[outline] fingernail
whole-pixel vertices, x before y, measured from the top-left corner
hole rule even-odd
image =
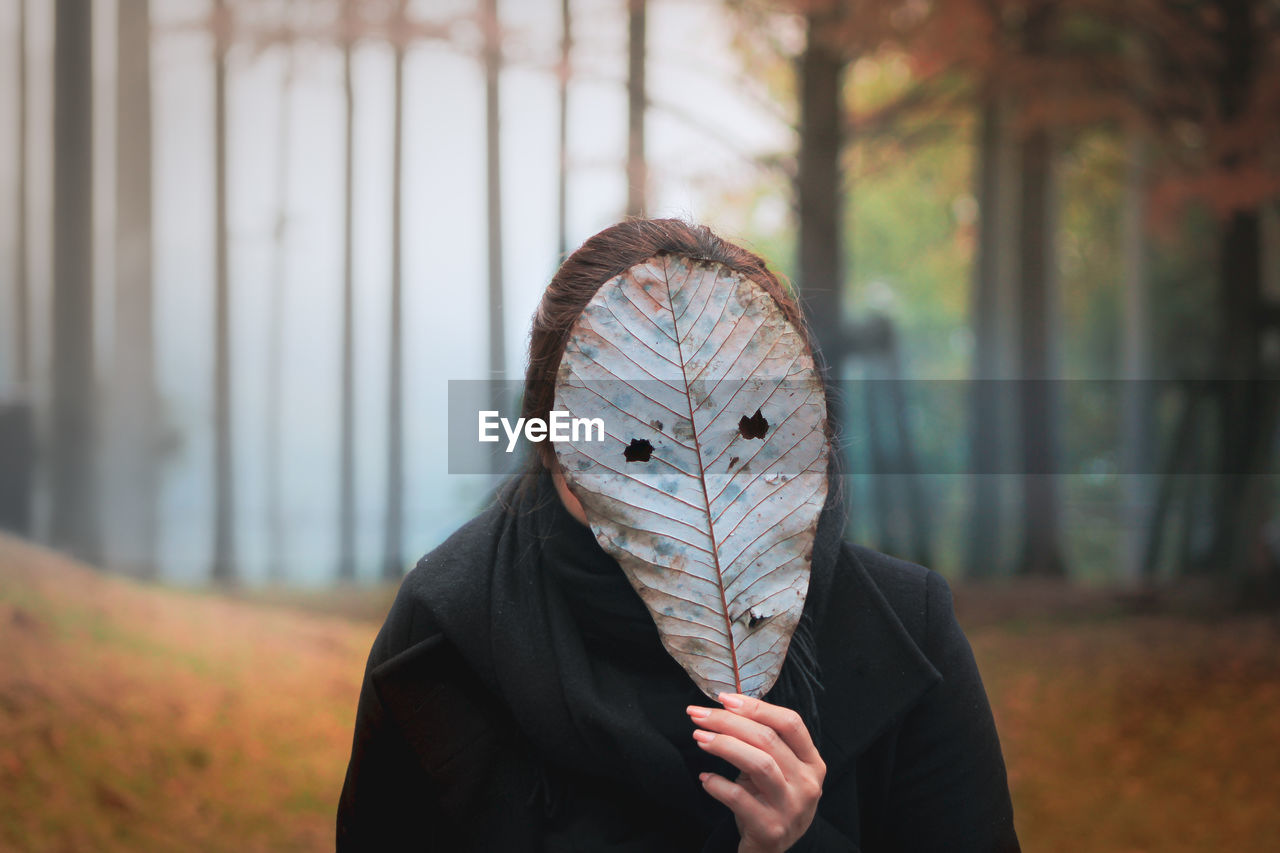
[[[709,716],[710,709],[698,706],[688,706],[686,710],[689,715],[695,719],[703,719]]]
[[[715,738],[715,733],[699,729],[693,732],[693,737],[701,743],[708,743]]]
[[[724,693],[720,693],[717,698],[726,708],[737,709],[741,707],[743,703],[742,697],[732,694]]]
[[[699,773],[699,777],[698,777],[701,782],[705,784],[710,777],[710,773],[702,772],[704,773]]]

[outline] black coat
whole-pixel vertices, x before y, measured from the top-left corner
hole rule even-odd
[[[821,698],[822,733],[819,748],[828,770],[815,824],[793,851],[877,851],[1003,853],[1018,850],[1004,764],[990,708],[969,644],[954,618],[950,588],[938,573],[863,547],[843,545],[817,646],[826,689]],[[544,814],[536,795],[539,771],[530,746],[505,707],[448,640],[424,603],[421,565],[407,577],[370,654],[357,712],[353,749],[337,814],[338,850],[540,851]],[[733,840],[711,838],[704,850],[733,849]]]

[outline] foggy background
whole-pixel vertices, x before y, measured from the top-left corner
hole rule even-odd
[[[293,583],[331,582],[338,549],[344,142],[343,61],[331,3],[262,3],[247,5],[240,27],[278,28],[280,20],[322,35],[246,33],[227,52],[227,128],[231,397],[237,574],[246,581],[264,580],[274,564]],[[474,513],[489,478],[446,477],[444,405],[447,379],[487,379],[484,78],[476,58],[482,38],[470,3],[411,3],[408,13],[449,28],[406,46],[403,108],[405,457],[403,556],[416,559]],[[156,378],[166,445],[159,455],[157,566],[166,580],[204,581],[212,554],[214,199],[213,67],[207,2],[152,2],[154,321]],[[734,234],[752,220],[777,228],[787,216],[783,197],[751,210],[736,209],[724,196],[755,174],[752,159],[788,144],[785,118],[739,84],[745,73],[724,9],[710,3],[656,5],[652,11],[647,146],[652,214],[712,221]],[[392,50],[383,38],[366,34],[352,47],[355,124],[354,258],[356,559],[361,577],[377,578],[383,556],[382,519],[385,508],[392,145]],[[507,376],[523,376],[529,318],[558,261],[557,224],[559,4],[509,1],[500,7],[510,55],[502,74],[503,292]],[[610,3],[585,2],[575,7],[566,234],[570,248],[621,217],[626,205],[627,21]],[[114,3],[94,3],[94,355],[101,403],[109,403],[113,351],[116,87]],[[53,3],[28,3],[30,328],[50,327]],[[33,334],[30,381],[18,381],[13,329],[6,328],[0,388],[33,404],[43,425],[50,405],[51,335]],[[124,567],[149,561],[148,551],[127,529],[103,518],[103,560]],[[279,453],[268,457],[272,339],[279,341]],[[267,528],[269,468],[278,469],[281,528],[276,547]],[[48,485],[37,476],[34,529],[49,530]],[[5,266],[5,326],[15,323],[12,265]],[[17,3],[4,4],[4,39],[16,45]],[[6,198],[15,194],[17,159],[8,155],[2,165]],[[0,226],[12,258],[15,206],[6,204]],[[14,77],[7,75],[0,110],[15,115]],[[4,123],[3,150],[16,151],[16,122]],[[357,3],[367,16],[384,16],[389,4]],[[140,425],[128,421],[116,428],[127,437]]]

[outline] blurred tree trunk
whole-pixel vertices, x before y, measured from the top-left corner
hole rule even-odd
[[[570,67],[572,50],[572,23],[571,0],[561,0],[561,23],[560,64],[558,76],[558,102],[559,106],[558,125],[557,221],[557,263],[563,262],[568,253],[567,194],[568,184],[568,110],[569,106],[568,85],[571,73]]]
[[[1147,271],[1145,234],[1148,146],[1144,130],[1135,120],[1127,130],[1127,169],[1124,200],[1122,246],[1124,269],[1123,283],[1121,355],[1122,391],[1121,395],[1123,436],[1121,481],[1124,504],[1124,519],[1121,562],[1121,578],[1134,587],[1142,582],[1150,514],[1148,508],[1151,498],[1148,482],[1155,429],[1152,407],[1151,304]]]
[[[976,140],[976,187],[979,215],[971,299],[971,320],[974,344],[971,384],[970,457],[973,488],[970,511],[966,577],[983,578],[997,575],[1001,567],[1001,478],[999,474],[1003,428],[1001,387],[1003,372],[1001,337],[1004,330],[1000,254],[1008,217],[1005,201],[1002,161],[1005,153],[1005,120],[1002,100],[996,92],[988,90],[981,105]]]
[[[1049,129],[1041,122],[1026,130],[1021,142],[1021,198],[1019,246],[1020,340],[1020,407],[1023,466],[1022,474],[1024,509],[1023,549],[1019,563],[1019,574],[1041,576],[1065,576],[1060,533],[1060,508],[1057,487],[1059,408],[1053,375],[1053,357],[1057,344],[1053,318],[1056,262],[1054,247],[1056,197],[1053,182],[1053,144]],[[1030,60],[1042,59],[1048,51],[1054,16],[1053,4],[1041,1],[1030,8],[1024,23],[1024,53]]]
[[[101,556],[97,500],[93,295],[93,121],[92,0],[57,0],[55,11],[54,60],[53,293],[53,396],[51,466],[52,468],[52,543],[94,563]]]
[[[1233,211],[1222,225],[1219,249],[1220,379],[1231,380],[1223,383],[1219,453],[1219,491],[1216,499],[1218,519],[1209,570],[1242,575],[1249,567],[1251,544],[1257,539],[1261,520],[1258,502],[1261,492],[1252,481],[1258,478],[1253,474],[1274,438],[1269,431],[1274,424],[1263,424],[1262,364],[1260,359],[1262,302],[1261,223],[1257,208]],[[1222,61],[1217,77],[1218,101],[1224,123],[1240,121],[1251,105],[1257,77],[1258,43],[1254,30],[1256,3],[1251,0],[1218,0],[1222,23],[1219,33]],[[1218,164],[1228,174],[1239,165],[1239,155],[1228,149]]]
[[[228,584],[237,581],[237,572],[234,562],[234,480],[231,423],[231,384],[229,247],[227,189],[228,134],[227,125],[227,71],[231,34],[231,11],[225,0],[213,0],[214,54],[215,243],[214,426],[215,451],[214,466],[214,554],[211,575],[215,583]]]
[[[647,195],[648,176],[645,149],[646,77],[646,60],[647,0],[628,0],[629,13],[628,30],[628,140],[627,173],[628,190],[626,215],[636,217],[645,216],[648,202]]]
[[[280,85],[280,108],[277,118],[275,175],[276,213],[273,231],[273,263],[268,326],[268,363],[266,487],[269,578],[276,582],[284,581],[284,526],[282,467],[282,410],[285,325],[288,282],[288,239],[293,116],[293,91],[296,75],[295,47],[289,43],[284,48],[287,52]]]
[[[407,23],[407,0],[397,0],[394,41],[393,76],[393,108],[392,205],[389,383],[388,410],[388,460],[383,577],[387,581],[398,580],[403,574],[403,501],[404,489],[403,428],[402,302],[403,208],[404,65],[406,48],[404,30]]]
[[[830,4],[822,8],[810,10],[806,16],[807,46],[799,58],[798,76],[800,119],[800,134],[796,188],[799,284],[806,312],[828,371],[829,416],[838,429],[840,416],[832,383],[836,378],[845,349],[841,340],[842,296],[844,282],[843,233],[844,180],[840,160],[844,142],[842,131],[843,117],[842,85],[846,60],[833,40],[823,37],[836,15]]]
[[[489,322],[488,326],[489,346],[489,379],[492,384],[493,409],[506,411],[506,400],[501,388],[505,373],[505,339],[502,213],[500,109],[500,79],[502,67],[502,35],[496,0],[481,0],[480,15],[484,35],[483,62],[485,86],[485,124],[487,211],[487,255]]]
[[[118,568],[147,577],[154,577],[157,518],[159,411],[155,382],[152,246],[152,137],[149,0],[118,0],[117,9],[116,242],[116,275],[113,389],[109,404],[112,411],[112,528],[128,555]]]
[[[344,120],[343,248],[340,435],[339,508],[339,547],[337,575],[339,581],[348,582],[355,580],[354,529],[355,476],[354,449],[354,144],[355,110],[353,70],[353,53],[356,36],[356,12],[354,0],[343,0],[342,12]]]
[[[20,393],[24,397],[30,393],[31,373],[31,360],[30,325],[31,321],[28,241],[28,140],[29,112],[28,79],[27,0],[18,0],[17,43],[17,119],[16,124],[17,142],[15,282],[15,316],[13,325],[15,350],[15,379]]]

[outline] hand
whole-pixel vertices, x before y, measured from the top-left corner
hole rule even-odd
[[[703,749],[724,759],[743,771],[734,782],[714,773],[699,774],[707,793],[730,808],[735,816],[741,839],[738,853],[781,853],[796,843],[813,822],[827,769],[801,717],[793,710],[738,694],[721,693],[718,697],[725,709],[690,706],[686,709],[698,728],[693,735]]]

